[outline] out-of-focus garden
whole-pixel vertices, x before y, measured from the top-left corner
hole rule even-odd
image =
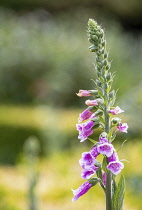
[[[71,203],[72,195],[71,188],[76,189],[83,181],[80,176],[80,167],[78,163],[82,152],[87,151],[90,146],[90,143],[79,143],[78,136],[75,125],[77,121],[79,113],[85,109],[84,100],[75,96],[79,89],[94,89],[94,84],[91,79],[95,79],[95,73],[93,65],[93,55],[88,51],[89,44],[86,31],[88,19],[93,18],[106,29],[105,30],[110,57],[112,61],[112,70],[115,71],[114,88],[118,89],[117,100],[116,104],[126,111],[123,118],[129,125],[129,132],[125,135],[118,135],[116,147],[120,147],[121,143],[126,139],[128,139],[120,153],[120,158],[129,160],[125,164],[125,168],[123,172],[126,178],[126,189],[125,210],[138,210],[142,209],[142,167],[141,163],[142,139],[142,96],[141,92],[142,88],[142,4],[141,0],[122,0],[124,1],[102,0],[73,1],[41,0],[1,0],[0,3],[0,210],[42,210],[46,209],[61,210],[95,209],[100,210],[104,209],[103,192],[97,187],[92,188],[90,192],[73,204]],[[99,130],[94,135],[98,136]]]

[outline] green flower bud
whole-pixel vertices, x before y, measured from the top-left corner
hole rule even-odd
[[[98,80],[96,80],[96,85],[101,88],[102,86],[101,82]]]
[[[95,46],[93,45],[89,47],[89,50],[92,52],[96,52],[98,48]]]
[[[120,125],[119,124],[121,121],[121,119],[116,117],[112,119],[112,123],[116,125]]]
[[[109,98],[112,99],[115,97],[115,91],[113,89],[109,94]]]
[[[109,72],[108,74],[107,72],[106,79],[107,82],[110,81],[111,77],[111,73]]]
[[[105,65],[103,66],[107,66],[107,60],[104,60],[103,64]]]
[[[95,116],[102,116],[103,115],[103,111],[99,109],[95,112]]]
[[[107,133],[106,132],[102,132],[99,137],[99,139],[103,137],[107,138]]]

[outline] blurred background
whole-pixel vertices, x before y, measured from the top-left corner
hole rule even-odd
[[[99,187],[95,187],[87,194],[74,204],[71,203],[72,193],[70,189],[76,189],[84,182],[80,176],[80,167],[78,163],[82,152],[89,150],[90,144],[85,142],[81,144],[77,138],[78,134],[75,125],[77,121],[79,113],[85,109],[84,98],[78,98],[76,95],[79,89],[94,89],[94,83],[90,80],[95,78],[95,72],[93,68],[94,56],[88,50],[89,44],[86,31],[88,19],[93,17],[105,30],[110,58],[112,62],[112,70],[116,75],[113,87],[118,90],[116,106],[118,105],[125,110],[125,115],[122,122],[128,122],[129,126],[129,134],[118,135],[116,147],[119,147],[124,140],[129,139],[120,152],[120,158],[130,160],[126,162],[124,171],[127,186],[126,195],[125,210],[137,210],[142,208],[141,200],[142,194],[142,169],[141,162],[142,140],[142,96],[141,92],[142,88],[142,0],[115,0],[78,0],[74,1],[40,0],[0,0],[0,210],[45,210],[43,209],[64,210],[83,210],[92,208],[100,210],[104,209],[105,202],[101,191]],[[94,137],[97,138],[99,131],[95,132]]]

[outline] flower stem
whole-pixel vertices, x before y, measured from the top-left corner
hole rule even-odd
[[[106,210],[112,210],[112,174],[109,170],[106,174],[106,178],[107,176],[106,181]],[[109,116],[107,110],[108,107],[106,106],[104,107],[104,111],[105,127],[105,132],[108,133],[109,133],[110,129],[110,121]]]

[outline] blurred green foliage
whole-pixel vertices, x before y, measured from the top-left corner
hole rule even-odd
[[[93,72],[93,58],[88,49],[89,44],[87,39],[86,30],[86,26],[88,19],[90,16],[89,11],[80,10],[80,15],[76,10],[73,17],[70,20],[71,13],[59,15],[54,18],[44,11],[38,11],[18,16],[12,11],[6,11],[1,9],[0,14],[0,67],[0,85],[1,83],[0,93],[1,103],[31,104],[38,103],[48,103],[48,105],[56,106],[57,103],[59,107],[68,107],[82,104],[75,94],[80,89],[90,89],[94,88],[94,83],[90,79],[94,78],[95,76]],[[116,73],[117,77],[115,78],[114,87],[119,89],[118,96],[126,94],[129,89],[140,82],[142,74],[141,71],[142,59],[141,61],[142,41],[141,36],[137,37],[123,32],[122,28],[115,22],[109,20],[101,19],[98,16],[94,17],[91,12],[91,17],[100,20],[107,29],[106,31],[108,43],[110,50],[110,59],[113,59],[112,68]]]

